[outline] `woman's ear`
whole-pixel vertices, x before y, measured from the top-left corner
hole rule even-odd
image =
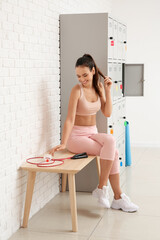
[[[95,75],[95,67],[93,67],[92,70],[93,75]]]

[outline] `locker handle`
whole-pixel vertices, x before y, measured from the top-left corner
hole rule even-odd
[[[126,42],[128,41],[124,41],[124,44],[128,43]]]
[[[109,128],[112,128],[112,125],[109,125]]]
[[[118,81],[114,81],[114,83],[118,83]]]
[[[120,162],[122,159],[122,157],[119,157]]]
[[[144,82],[146,80],[142,79],[138,82]]]
[[[122,117],[119,118],[121,119],[126,119],[126,117],[124,116]]]
[[[110,40],[113,40],[113,37],[109,37]]]

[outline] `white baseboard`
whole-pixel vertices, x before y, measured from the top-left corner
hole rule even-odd
[[[146,147],[153,148],[160,148],[160,143],[146,142],[136,142],[134,143],[135,142],[131,143],[131,147],[145,147],[148,148]]]

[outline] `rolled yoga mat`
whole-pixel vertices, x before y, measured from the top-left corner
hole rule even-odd
[[[131,152],[130,139],[129,126],[129,122],[127,121],[124,122],[125,128],[125,166],[131,166],[132,161],[131,160]]]

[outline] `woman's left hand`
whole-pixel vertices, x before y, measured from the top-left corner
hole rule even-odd
[[[112,82],[110,77],[106,76],[105,77],[104,82],[104,86],[105,90],[110,90],[112,85]]]

